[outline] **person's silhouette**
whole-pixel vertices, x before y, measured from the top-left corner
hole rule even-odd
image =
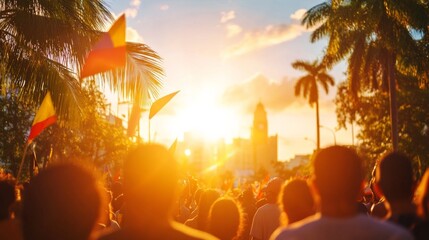
[[[101,189],[94,174],[90,171],[76,164],[67,163],[48,167],[33,178],[24,193],[23,204],[22,221],[23,235],[25,240],[37,240],[41,239],[48,240],[87,240],[92,232],[96,222],[100,214],[100,209],[102,201]]]
[[[312,183],[314,191],[320,201],[320,213],[274,232],[271,238],[276,240],[291,239],[299,240],[304,239],[343,239],[356,240],[364,239],[368,240],[389,239],[413,239],[412,235],[407,231],[401,227],[391,223],[385,222],[369,217],[364,214],[359,214],[356,204],[356,200],[360,193],[363,186],[363,170],[361,160],[353,149],[342,146],[333,146],[321,150],[316,153],[313,163],[313,178]]]
[[[177,163],[169,151],[163,146],[156,144],[142,144],[130,151],[124,162],[123,174],[124,176],[123,188],[124,196],[124,204],[123,226],[120,230],[101,237],[102,240],[133,239],[216,239],[209,234],[188,227],[182,224],[173,221],[173,205],[175,205],[178,188],[178,176]]]

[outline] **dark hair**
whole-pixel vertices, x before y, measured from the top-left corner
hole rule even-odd
[[[54,240],[58,239],[67,240],[87,240],[99,215],[101,200],[101,193],[95,175],[88,170],[75,164],[67,163],[52,166],[40,172],[40,174],[33,178],[25,192],[23,203],[23,215],[22,219],[23,231],[23,235],[25,240],[35,239]]]
[[[413,192],[414,182],[412,164],[410,159],[404,154],[397,152],[391,152],[381,157],[376,175],[376,180],[378,185],[382,191],[387,201],[392,201],[400,199],[407,199],[411,200],[413,196]]]
[[[318,191],[322,199],[330,201],[337,199],[342,199],[355,200],[359,193],[363,178],[363,169],[361,160],[355,151],[355,150],[342,146],[334,146],[328,147],[317,152],[314,158],[313,165],[314,176]]]
[[[170,215],[171,208],[175,200],[177,187],[178,177],[177,163],[169,151],[164,146],[157,144],[142,144],[130,151],[124,162],[124,176],[123,189],[127,208],[131,209],[128,211],[138,211],[140,215],[143,214],[164,218]]]
[[[212,205],[220,196],[219,192],[218,192],[214,189],[205,189],[201,194],[198,205],[198,210],[197,221],[198,219],[197,228],[200,230],[204,230],[207,226],[207,222],[210,209]]]
[[[240,206],[234,199],[230,198],[223,197],[216,200],[213,204],[210,209],[208,232],[212,234],[222,240],[226,240],[237,239],[241,232],[243,228],[243,220],[244,222],[242,210]]]
[[[315,213],[314,201],[308,185],[306,181],[301,179],[291,179],[283,186],[281,194],[281,198],[283,210],[286,214],[288,218],[288,224],[301,220]]]

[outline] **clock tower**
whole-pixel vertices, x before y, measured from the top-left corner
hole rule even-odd
[[[277,149],[277,135],[272,136],[268,136],[268,125],[267,112],[266,112],[263,104],[259,101],[254,112],[253,123],[251,127],[251,138],[249,139],[238,138],[234,139],[234,146],[236,147],[234,156],[230,162],[231,164],[231,169],[236,170],[234,171],[240,170],[242,174],[250,171],[254,176],[257,175],[266,174],[270,176],[276,176],[277,174],[275,164],[278,160]]]
[[[254,113],[254,116],[252,130],[252,138],[253,144],[258,145],[262,145],[267,143],[268,139],[268,131],[267,114],[261,102],[259,102]]]

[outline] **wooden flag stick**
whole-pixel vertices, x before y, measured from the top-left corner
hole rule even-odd
[[[150,125],[151,120],[149,118],[148,125],[148,141],[150,144],[151,140],[151,123]]]
[[[21,174],[24,161],[24,160],[26,156],[27,150],[29,145],[27,142],[25,145],[24,151],[20,164],[19,170],[16,178],[16,182],[19,183],[19,179]]]

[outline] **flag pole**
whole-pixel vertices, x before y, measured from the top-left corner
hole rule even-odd
[[[148,141],[150,144],[151,140],[151,126],[150,122],[151,124],[151,120],[149,117],[148,126]]]
[[[16,179],[17,184],[19,181],[20,176],[21,174],[24,161],[24,160],[26,156],[27,150],[29,145],[27,142],[24,149],[24,152],[21,160],[20,165]]]

